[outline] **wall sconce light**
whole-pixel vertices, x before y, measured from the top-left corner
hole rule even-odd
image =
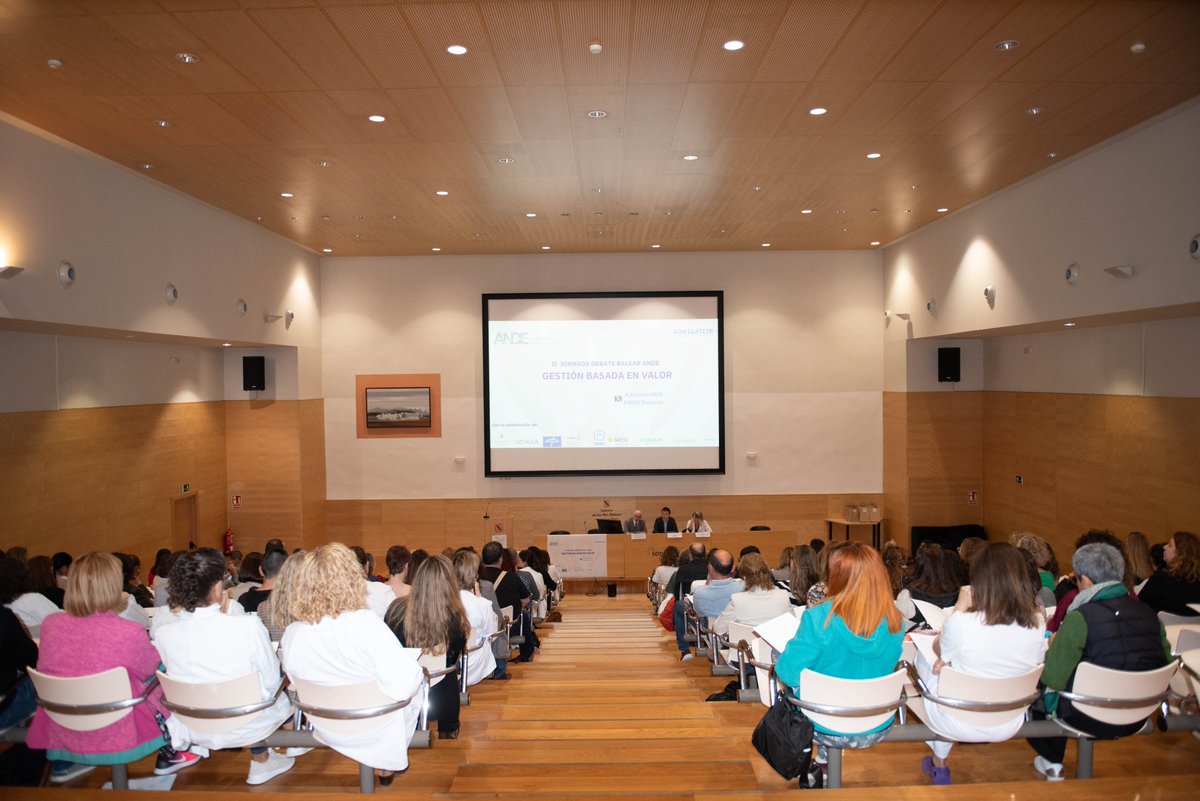
[[[282,315],[269,313],[264,313],[264,321],[267,323],[273,323],[281,319],[282,319]]]
[[[931,297],[928,300],[926,304],[927,311],[932,315],[936,315],[936,299]]]
[[[60,284],[65,288],[70,286],[75,282],[77,277],[76,268],[67,261],[61,261],[57,273]]]
[[[996,287],[991,284],[984,287],[984,296],[989,307],[994,308],[996,297]]]
[[[1117,265],[1105,268],[1105,272],[1115,277],[1125,279],[1131,278],[1137,273],[1137,267],[1132,263],[1127,265]]]
[[[290,309],[287,309],[284,316],[285,323],[285,327],[289,328],[294,320],[295,316],[294,312]]]
[[[883,313],[884,318],[886,323],[890,323],[892,316],[892,311],[889,309],[885,309]]]
[[[24,268],[11,265],[0,267],[0,279],[8,280],[14,277],[24,271]]]

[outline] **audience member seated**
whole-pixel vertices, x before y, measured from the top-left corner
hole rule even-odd
[[[536,603],[546,599],[547,595],[547,589],[544,578],[540,573],[531,566],[530,560],[535,558],[529,549],[525,549],[516,553],[515,560],[518,571],[523,574],[522,578],[524,582],[527,575],[532,582],[531,592],[532,602]]]
[[[369,609],[377,615],[380,619],[384,619],[391,604],[396,599],[396,595],[387,583],[371,580],[372,576],[371,570],[373,559],[361,546],[352,546],[350,549],[355,556],[360,566],[360,570],[363,580],[367,582],[367,604]]]
[[[699,511],[692,512],[691,518],[685,526],[684,532],[696,534],[711,534],[711,528],[704,518],[703,513]]]
[[[275,696],[281,677],[279,662],[266,630],[256,615],[230,616],[222,613],[220,606],[224,596],[224,559],[218,550],[206,548],[188,552],[175,562],[169,578],[170,608],[180,610],[180,620],[161,630],[156,643],[167,674],[176,680],[198,684],[216,683],[254,674],[258,676],[262,701]],[[281,694],[273,706],[248,723],[233,731],[219,735],[193,731],[180,722],[179,726],[186,731],[188,742],[211,749],[248,747],[262,739],[291,718],[291,704],[286,694]],[[291,769],[294,760],[263,747],[251,747],[251,762],[246,784],[261,784]]]
[[[922,654],[918,654],[917,669],[930,692],[937,693],[939,675],[945,665],[965,674],[986,678],[1007,678],[1026,674],[1041,665],[1045,651],[1045,619],[1036,602],[1029,578],[1025,555],[1010,544],[992,541],[977,548],[971,566],[971,585],[961,589],[958,601],[932,647],[939,658],[931,666]],[[1016,733],[1023,721],[1019,716],[1000,726],[974,726],[948,714],[937,704],[925,703],[924,722],[939,735],[961,742],[997,742],[1009,739]],[[936,786],[951,784],[951,778],[947,760],[954,743],[928,740],[933,756],[923,758],[922,768]]]
[[[326,685],[348,685],[375,681],[383,694],[398,702],[419,692],[424,676],[417,662],[408,655],[382,619],[367,608],[367,586],[359,559],[344,545],[335,542],[298,555],[293,569],[283,571],[287,581],[278,582],[271,596],[277,621],[287,623],[281,645],[282,661],[290,678]],[[347,734],[317,728],[322,741],[343,755],[380,771],[380,784],[391,785],[395,773],[408,768],[407,746],[416,728],[423,699],[418,697],[398,714],[366,734]]]
[[[1155,567],[1151,554],[1151,546],[1145,534],[1139,531],[1131,531],[1127,536],[1125,542],[1125,554],[1127,561],[1128,571],[1131,575],[1135,592],[1140,591],[1141,587],[1155,571]]]
[[[514,616],[511,630],[515,633],[519,629],[517,617],[523,613],[530,603],[530,592],[514,571],[500,567],[507,550],[495,541],[486,543],[482,550],[481,557],[484,565],[481,574],[481,582],[486,581],[492,585],[500,608],[512,607]],[[533,655],[533,641],[527,637],[525,643],[520,646],[520,658],[527,659]],[[498,664],[497,670],[498,675],[503,673],[503,665]]]
[[[237,583],[228,589],[227,593],[232,600],[240,600],[246,592],[261,587],[262,578],[260,569],[262,559],[264,554],[260,552],[251,552],[244,557],[238,566]],[[253,611],[242,604],[246,611]]]
[[[156,560],[154,575],[151,586],[154,598],[154,606],[159,607],[167,606],[168,600],[168,591],[167,587],[170,570],[176,560],[182,555],[182,551],[168,553],[167,555]]]
[[[240,596],[239,603],[248,614],[256,614],[261,604],[269,598],[274,587],[279,572],[288,557],[283,551],[273,549],[268,551],[258,560],[259,584],[250,588]]]
[[[1072,602],[1078,591],[1075,574],[1072,573],[1063,577],[1053,590],[1057,600],[1055,613],[1047,623],[1047,630],[1053,633],[1057,631]],[[1124,566],[1123,583],[1132,591],[1132,574],[1125,553],[1124,543],[1110,531],[1092,529],[1076,539],[1073,547],[1077,550],[1087,544],[1101,543],[1110,545],[1117,549],[1122,558]]]
[[[161,631],[166,627],[174,624],[183,619],[184,611],[181,607],[175,607],[170,602],[170,598],[168,594],[168,603],[164,606],[158,607],[153,617],[149,619],[148,629],[151,640],[157,640]],[[225,593],[219,603],[219,610],[223,613],[230,616],[243,616],[247,613],[238,601],[229,599]],[[171,563],[171,570],[174,571],[174,565],[188,553],[181,551]],[[169,589],[169,581],[170,575],[158,577],[163,579],[162,586]],[[132,610],[127,608],[123,616],[127,615]]]
[[[790,603],[795,606],[806,606],[809,590],[820,581],[820,565],[822,561],[820,555],[809,545],[798,545],[791,552],[787,581],[775,583],[778,587],[789,591]]]
[[[270,595],[258,604],[257,613],[260,620],[266,626],[271,641],[276,644],[280,642],[289,620],[284,612],[277,615],[275,611],[275,601],[276,589],[291,582],[291,573],[297,569],[303,558],[303,551],[299,550],[286,558],[274,580]],[[268,552],[276,550],[268,547]]]
[[[781,682],[799,692],[802,671],[806,669],[832,677],[848,679],[874,679],[893,673],[900,658],[904,633],[903,620],[892,599],[888,575],[878,552],[865,543],[849,542],[830,546],[828,560],[827,600],[807,609],[794,636],[775,665],[776,674]],[[814,761],[818,767],[825,762],[824,747],[863,748],[871,746],[886,736],[890,721],[871,732],[852,736],[815,725],[814,741],[821,747]]]
[[[170,549],[166,548],[161,548],[157,552],[153,563],[148,573],[147,579],[149,586],[153,589],[156,578],[160,575],[165,576],[169,569],[166,563],[172,553]]]
[[[804,596],[804,603],[806,607],[816,606],[824,601],[827,593],[829,548],[825,548],[823,541],[818,549],[815,544],[819,540],[813,540],[810,546],[816,554],[817,581],[809,586]]]
[[[715,620],[724,610],[733,594],[744,590],[743,579],[732,577],[734,564],[732,555],[728,551],[721,549],[713,549],[709,555],[707,563],[707,580],[702,584],[695,584],[692,589],[693,605],[697,615]]]
[[[731,594],[728,603],[718,617],[714,628],[718,635],[728,634],[730,623],[734,622],[754,626],[789,612],[791,608],[790,595],[785,591],[774,587],[770,570],[760,554],[750,552],[739,561],[737,571],[740,580],[744,585],[744,590]]]
[[[518,643],[519,655],[515,662],[530,662],[536,654],[540,654],[540,642],[533,625],[533,614],[543,596],[543,592],[539,587],[534,574],[520,569],[517,551],[506,547],[501,556],[501,569],[517,577],[528,594],[527,602],[521,609],[516,611],[520,619],[520,624],[513,629],[519,631],[523,637],[523,642]]]
[[[398,599],[390,608],[385,621],[402,644],[410,648],[419,648],[424,654],[440,658],[438,668],[457,668],[471,628],[459,592],[459,582],[449,559],[438,553],[424,561],[413,577],[412,591],[406,600]],[[429,719],[438,721],[438,739],[458,739],[460,704],[458,674],[456,670],[446,675],[429,690]]]
[[[389,578],[386,584],[393,592],[397,598],[407,597],[412,590],[409,581],[412,555],[407,547],[400,545],[392,545],[385,554],[385,563],[389,573]]]
[[[914,558],[915,572],[907,587],[897,594],[895,603],[906,620],[918,625],[926,622],[913,601],[921,600],[943,608],[953,606],[957,600],[960,588],[964,582],[943,548],[936,543],[926,542],[919,547]]]
[[[42,623],[37,670],[50,676],[73,677],[90,675],[121,667],[127,671],[133,696],[138,698],[154,678],[161,659],[142,627],[117,615],[127,604],[127,596],[122,590],[122,569],[119,561],[108,553],[88,553],[76,559],[69,577],[63,614],[51,615]],[[197,763],[197,755],[172,749],[166,722],[171,713],[161,705],[162,688],[155,687],[144,702],[133,707],[130,714],[107,726],[91,731],[74,731],[55,723],[42,708],[36,711],[28,736],[28,747],[45,750],[52,763],[51,782],[67,782],[92,770],[94,766],[128,763],[158,751],[155,774],[166,775]]]
[[[0,602],[14,613],[28,631],[37,631],[45,619],[62,611],[50,600],[40,593],[32,591],[28,563],[6,555],[0,562]]]
[[[681,656],[681,661],[686,661],[693,657],[686,639],[685,612],[685,597],[692,592],[693,584],[704,581],[709,573],[705,559],[706,553],[704,543],[694,542],[680,556],[680,566],[668,584],[668,592],[673,594],[675,601],[673,619],[677,643]]]
[[[1053,590],[1058,579],[1058,566],[1052,548],[1043,538],[1031,532],[1018,532],[1011,535],[1010,541],[1015,547],[1028,552],[1033,556],[1039,572],[1039,576],[1043,587]]]
[[[966,564],[970,565],[976,552],[985,545],[987,541],[978,537],[970,536],[963,539],[959,545],[957,551],[960,557]]]
[[[781,551],[777,566],[772,572],[772,580],[782,589],[787,589],[786,585],[790,577],[790,571],[792,556],[795,550],[795,546],[785,546]]]
[[[5,706],[0,706],[0,731],[24,720],[34,713],[35,706],[35,694],[32,683],[27,674],[27,668],[36,666],[39,650],[15,614],[7,607],[0,607],[0,690],[12,690],[12,700]],[[8,556],[0,555],[0,561],[10,560]]]
[[[140,607],[149,608],[154,606],[153,594],[148,587],[141,583],[139,575],[141,567],[140,559],[135,554],[116,553],[115,556],[122,562],[124,591],[129,594]]]
[[[548,552],[532,544],[528,549],[529,555],[527,562],[528,566],[541,576],[546,592],[548,607],[552,604],[560,579],[555,577],[551,570],[550,557]]]
[[[1158,611],[1177,615],[1194,616],[1198,613],[1187,605],[1200,602],[1200,540],[1195,533],[1178,530],[1164,547],[1164,556],[1167,566],[1165,570],[1155,572],[1148,580],[1138,595],[1139,599]]]
[[[1075,728],[1101,739],[1117,738],[1134,733],[1142,727],[1142,722],[1120,726],[1100,722],[1078,710],[1054,691],[1071,690],[1076,668],[1082,662],[1122,671],[1145,671],[1163,667],[1171,658],[1170,645],[1154,610],[1131,596],[1124,582],[1125,564],[1120,552],[1113,545],[1094,543],[1077,548],[1072,560],[1078,591],[1047,651],[1041,682],[1049,690],[1044,697],[1044,714],[1035,706],[1034,717],[1043,718],[1050,714]],[[1067,738],[1037,738],[1028,741],[1037,753],[1033,766],[1049,780],[1060,780]]]
[[[64,590],[57,585],[53,570],[52,558],[42,555],[31,557],[27,564],[29,572],[29,590],[40,594],[49,600],[59,609],[63,607]]]
[[[65,590],[71,566],[73,562],[73,557],[67,552],[60,551],[55,553],[52,557],[52,567],[56,584],[59,588]]]
[[[910,557],[907,551],[899,546],[894,541],[890,541],[882,548],[881,557],[888,572],[890,582],[894,596],[906,587],[909,580]]]
[[[471,686],[494,674],[496,663],[492,650],[486,647],[478,648],[498,627],[499,620],[492,603],[481,595],[478,577],[481,557],[473,551],[464,549],[454,552],[451,562],[458,582],[460,597],[470,628],[467,647],[476,649],[469,655],[466,685]]]
[[[660,562],[651,575],[650,580],[654,583],[664,587],[670,582],[671,578],[678,569],[677,563],[679,555],[679,549],[672,545],[668,545],[664,549],[660,557]]]
[[[653,533],[663,533],[678,532],[678,525],[669,507],[665,506],[660,510],[660,516],[655,519]]]

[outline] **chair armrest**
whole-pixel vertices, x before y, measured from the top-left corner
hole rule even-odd
[[[1075,702],[1100,707],[1114,709],[1125,709],[1136,708],[1159,703],[1169,697],[1170,693],[1169,687],[1162,692],[1154,695],[1137,698],[1112,698],[1084,695],[1068,691],[1056,691],[1059,696]]]
[[[870,707],[846,707],[834,705],[821,704],[797,698],[789,693],[784,696],[788,702],[804,711],[843,717],[864,717],[897,711],[904,702],[903,697],[899,697],[894,701]]]
[[[131,708],[144,702],[158,685],[157,676],[145,686],[142,694],[133,698],[98,704],[76,705],[64,704],[46,700],[38,696],[36,700],[37,705],[49,711],[63,714],[80,715],[102,714]]]
[[[360,720],[389,714],[409,706],[415,696],[387,704],[371,707],[355,709],[330,709],[308,705],[297,700],[297,706],[308,715],[336,720]]]

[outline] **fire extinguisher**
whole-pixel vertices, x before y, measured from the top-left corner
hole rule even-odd
[[[224,533],[223,538],[223,553],[227,555],[233,551],[234,547],[234,532],[232,528],[228,528]]]

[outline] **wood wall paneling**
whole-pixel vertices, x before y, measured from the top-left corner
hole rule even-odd
[[[950,525],[982,522],[982,506],[968,504],[968,491],[982,489],[983,394],[979,392],[929,392],[925,393],[909,393],[907,400],[906,458],[908,477],[908,511],[912,525]]]
[[[263,548],[268,539],[280,537],[288,547],[297,547],[304,539],[302,503],[301,446],[298,401],[226,401],[225,406],[227,424],[226,449],[228,483],[224,501],[228,510],[228,525],[235,531],[237,548],[245,553]],[[231,509],[229,496],[237,494],[243,499],[241,509]]]

